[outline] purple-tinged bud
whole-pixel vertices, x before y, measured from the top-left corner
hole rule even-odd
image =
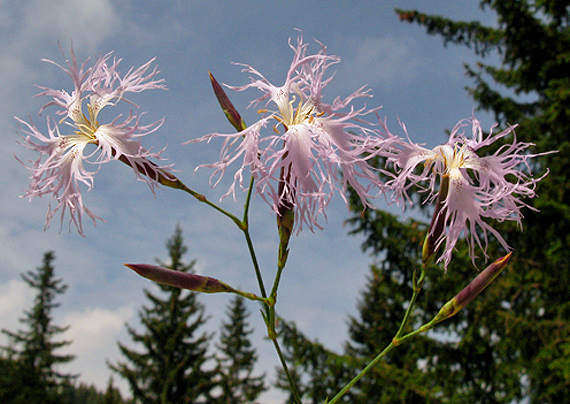
[[[235,292],[234,288],[214,278],[192,274],[165,268],[159,266],[144,264],[123,264],[133,270],[143,277],[161,284],[180,288],[198,292],[210,293],[231,292]]]
[[[282,268],[285,266],[287,259],[289,250],[288,247],[290,239],[295,223],[294,200],[295,195],[294,191],[286,190],[285,185],[290,179],[291,171],[290,165],[286,170],[285,166],[281,168],[278,192],[281,198],[278,208],[277,217],[277,224],[280,242],[279,249],[278,265]],[[283,158],[287,158],[287,153],[284,154]]]
[[[431,323],[434,324],[449,318],[456,314],[482,292],[500,273],[507,265],[512,254],[510,253],[494,262],[484,270],[460,292],[443,306]]]
[[[448,196],[449,180],[449,175],[442,175],[441,180],[440,187],[434,213],[432,219],[430,226],[425,238],[422,253],[422,262],[425,267],[429,266],[433,261],[434,256],[444,234],[446,219],[446,213],[445,202]]]
[[[227,118],[232,125],[239,132],[240,132],[246,129],[246,125],[238,112],[221,86],[210,72],[209,73],[210,79],[215,95]]]

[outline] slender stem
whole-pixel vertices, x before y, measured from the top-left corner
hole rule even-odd
[[[271,296],[276,297],[279,284],[283,270],[285,266],[286,265],[278,265],[277,271],[275,277],[274,282],[271,293]]]
[[[252,262],[262,297],[267,298],[267,295],[258,261],[256,257],[255,251],[251,237],[249,231],[249,209],[252,196],[253,192],[254,179],[253,175],[250,180],[249,186],[244,207],[244,213],[242,223],[243,226],[239,228],[243,231],[245,237],[248,249]]]
[[[300,396],[295,383],[290,372],[284,356],[278,343],[277,339],[272,339],[272,341],[276,350],[282,366],[284,371],[286,374],[289,384],[291,387],[294,402],[298,404],[302,404]]]
[[[148,159],[133,166],[125,156],[121,155],[118,159],[130,167],[136,169],[141,174],[162,185],[175,189],[181,190],[189,194],[199,201],[210,206],[229,218],[242,230],[244,225],[242,221],[234,215],[228,212],[214,203],[210,201],[203,195],[189,188],[179,179],[173,174],[160,168]]]
[[[364,369],[343,388],[337,395],[335,395],[331,401],[326,404],[333,404],[337,402],[349,389],[353,387],[356,382],[361,378],[370,370],[389,352],[397,346],[392,342],[388,346],[373,359]]]
[[[267,294],[262,277],[261,271],[259,265],[255,252],[252,240],[248,230],[244,230],[244,234],[248,248],[249,253],[252,260],[252,262],[255,272],[258,284],[259,284],[260,292],[263,298],[268,298]]]
[[[246,198],[246,201],[244,207],[244,211],[243,222],[247,224],[248,222],[248,217],[250,204],[253,193],[253,188],[255,180],[254,176],[252,175],[250,179],[250,181]]]
[[[235,291],[239,294],[251,300],[256,300],[264,303],[266,313],[263,316],[268,328],[269,337],[273,343],[292,390],[293,397],[296,404],[301,404],[301,400],[295,384],[277,340],[275,325],[275,306],[277,289],[282,271],[285,265],[286,258],[286,254],[280,253],[278,270],[270,298],[267,294],[251,237],[249,232],[248,219],[249,209],[253,191],[254,177],[251,178],[244,208],[243,220],[241,220],[209,200],[203,195],[189,188],[175,176],[157,167],[154,163],[147,161],[145,166],[136,166],[137,170],[142,174],[156,181],[162,185],[175,189],[181,190],[189,194],[199,201],[213,208],[233,221],[244,234],[251,259],[254,267],[262,298],[250,293]],[[120,156],[119,160],[131,167],[130,163],[124,156]]]
[[[262,314],[268,328],[268,335],[274,346],[290,386],[294,402],[298,404],[302,403],[295,383],[279,344],[275,327],[276,320],[275,308],[277,288],[282,271],[285,265],[285,261],[280,258],[276,278],[269,299],[267,295],[262,277],[261,271],[258,263],[252,241],[249,233],[248,216],[251,198],[253,192],[254,178],[252,175],[250,182],[245,205],[244,204],[243,228],[241,228],[245,237],[253,264],[261,293],[264,299],[265,307],[265,315]]]
[[[411,298],[406,311],[403,319],[401,323],[398,331],[394,337],[393,341],[396,346],[400,344],[400,338],[404,331],[404,330],[408,323],[410,315],[415,304],[417,297],[421,290],[425,276],[425,267],[426,266],[422,265],[420,271],[419,279],[417,273],[417,269],[418,268],[414,269],[413,278],[413,294]]]
[[[241,296],[248,299],[248,300],[261,302],[268,306],[272,303],[270,301],[268,298],[257,296],[256,294],[249,292],[242,291],[238,289],[232,288],[231,293]]]
[[[403,343],[412,338],[418,335],[426,332],[433,328],[437,323],[433,322],[433,320],[423,325],[417,329],[413,331],[398,339],[398,345]]]
[[[181,190],[189,194],[199,201],[213,208],[233,221],[244,234],[246,241],[249,253],[251,257],[262,297],[267,300],[267,295],[262,278],[261,272],[255,252],[252,240],[249,233],[248,224],[248,218],[249,208],[251,200],[254,180],[253,175],[251,178],[244,208],[244,215],[242,220],[210,201],[203,195],[187,187],[182,181],[172,174],[164,171],[158,168],[152,162],[147,161],[145,166],[137,166],[138,171],[161,184],[168,187]],[[130,166],[129,161],[122,155],[119,160]]]
[[[403,337],[401,337],[409,321],[409,319],[417,298],[421,290],[425,276],[426,266],[422,265],[418,277],[417,268],[414,269],[413,278],[413,293],[399,328],[389,345],[385,348],[356,376],[329,402],[326,404],[334,404],[361,378],[381,360],[386,354],[411,337],[419,333],[418,331],[425,332],[434,325],[426,329],[424,327],[428,326],[429,323],[419,329],[408,334]]]
[[[179,189],[190,194],[192,196],[199,201],[213,208],[224,215],[231,219],[243,232],[244,229],[244,223],[238,218],[234,215],[228,212],[214,203],[210,201],[203,195],[199,193],[194,191],[181,182],[179,182],[180,186],[176,188]]]

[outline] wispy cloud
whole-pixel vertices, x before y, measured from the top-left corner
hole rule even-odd
[[[286,40],[297,35],[297,27],[308,40],[317,39],[329,47],[329,52],[342,58],[337,74],[325,96],[345,96],[367,83],[375,96],[366,100],[370,107],[384,105],[381,113],[395,123],[399,114],[410,128],[421,127],[425,137],[443,134],[446,127],[471,114],[473,103],[463,91],[466,79],[462,77],[461,60],[455,60],[455,75],[440,72],[433,60],[455,57],[432,39],[433,49],[423,46],[424,33],[402,25],[386,2],[369,1],[345,7],[323,2],[312,4],[296,0],[281,3],[188,1],[50,0],[5,0],[0,11],[0,134],[4,140],[0,155],[0,260],[3,264],[0,288],[0,327],[17,329],[23,309],[29,308],[34,294],[20,279],[19,274],[40,265],[43,252],[54,249],[56,273],[70,287],[60,300],[62,304],[57,310],[57,325],[72,325],[65,337],[75,340],[70,348],[78,358],[63,371],[80,372],[83,380],[104,388],[110,374],[104,360],[118,358],[116,339],[126,343],[124,322],[137,326],[135,313],[144,302],[143,288],[154,287],[122,266],[123,262],[154,262],[155,257],[167,259],[165,244],[178,222],[182,226],[189,251],[187,260],[197,259],[196,270],[252,292],[257,290],[251,264],[238,229],[222,217],[178,191],[158,190],[156,197],[121,164],[102,166],[93,191],[85,194],[90,206],[109,221],[85,228],[87,239],[68,233],[66,222],[60,235],[56,226],[43,233],[47,198],[29,202],[18,198],[27,186],[27,171],[12,157],[15,152],[23,161],[34,157],[16,144],[14,114],[25,120],[28,114],[39,123],[37,113],[44,100],[31,98],[37,91],[33,84],[70,89],[68,79],[59,69],[39,61],[42,57],[64,62],[57,45],[59,40],[67,55],[71,39],[79,59],[113,50],[127,69],[157,56],[157,63],[170,91],[136,99],[149,122],[165,117],[167,122],[145,146],[164,147],[184,182],[216,201],[224,191],[208,189],[208,171],[191,174],[196,165],[216,158],[219,148],[204,145],[180,146],[183,141],[230,128],[214,99],[206,75],[210,68],[222,82],[238,85],[249,81],[232,62],[249,63],[267,72],[269,80],[281,81],[292,56]],[[347,238],[343,222],[347,215],[344,203],[338,198],[327,209],[329,222],[324,232],[303,234],[292,241],[289,263],[283,276],[278,311],[287,318],[296,320],[308,334],[338,348],[343,338],[347,314],[354,312],[358,294],[365,280],[369,258],[359,253],[359,239]],[[251,230],[267,284],[275,272],[276,240],[275,216],[257,198],[252,204]],[[264,337],[264,327],[256,305],[250,304],[252,325],[257,328],[255,343],[259,348],[262,369],[272,376],[277,359]],[[230,296],[200,296],[212,318],[207,327],[216,331]],[[245,109],[254,92],[229,93],[250,124],[257,116],[254,110]],[[226,199],[224,206],[239,215],[244,200],[239,194],[237,203]],[[475,19],[476,5],[466,10],[467,1],[461,1],[461,12]],[[445,9],[447,2],[436,1],[432,7]],[[268,397],[264,402],[282,402]],[[438,96],[434,103],[434,85]]]
[[[23,281],[19,279],[13,279],[4,284],[0,285],[0,324],[2,328],[14,331],[21,328],[22,326],[19,320],[23,315],[22,310],[29,307],[33,299],[29,291],[28,285]],[[4,340],[6,336],[2,335],[2,340]]]
[[[60,337],[73,343],[59,353],[73,354],[77,357],[66,367],[65,372],[80,374],[82,380],[87,380],[99,386],[105,386],[109,379],[111,373],[107,365],[107,361],[115,362],[120,360],[120,353],[117,344],[117,340],[125,340],[126,334],[125,324],[133,319],[136,312],[133,303],[112,310],[94,307],[79,311],[71,311],[61,320],[62,324],[73,325]]]

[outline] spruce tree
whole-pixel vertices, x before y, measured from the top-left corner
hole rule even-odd
[[[471,22],[457,21],[413,12],[399,12],[405,20],[418,22],[426,27],[430,33],[440,35],[448,42],[472,47],[481,60],[477,66],[466,66],[466,73],[476,84],[469,90],[481,109],[492,112],[499,123],[518,124],[517,133],[518,140],[535,143],[535,152],[555,150],[560,152],[541,157],[535,169],[539,173],[547,168],[551,171],[537,186],[538,198],[529,201],[536,210],[525,210],[524,233],[506,224],[501,230],[515,250],[508,272],[495,287],[495,294],[489,294],[474,307],[471,320],[477,318],[486,328],[483,337],[489,342],[486,361],[493,370],[482,380],[500,403],[513,398],[526,398],[535,403],[564,402],[570,389],[570,300],[570,285],[564,281],[570,277],[570,4],[567,0],[529,1],[486,0],[481,2],[481,7],[497,14],[498,27],[487,27]],[[499,66],[492,65],[484,59],[490,51],[494,51],[502,58]],[[472,330],[464,335],[462,341],[478,340],[482,334]]]
[[[119,390],[119,389],[114,386],[112,376],[109,380],[107,387],[101,401],[101,404],[121,404],[125,403]]]
[[[281,319],[279,323],[278,334],[282,342],[283,353],[287,361],[291,376],[304,403],[310,403],[315,404],[322,403],[324,398],[331,398],[355,375],[358,366],[351,357],[337,354],[325,347],[317,341],[312,341],[300,332],[293,322],[287,322]],[[291,391],[290,385],[284,371],[279,368],[276,386],[288,393],[287,404],[292,404],[297,402]],[[346,394],[341,402],[351,402],[352,396]]]
[[[351,316],[348,322],[350,339],[346,342],[344,352],[340,354],[333,352],[317,342],[308,340],[292,323],[282,323],[279,331],[290,365],[301,382],[300,391],[314,403],[320,403],[324,397],[332,397],[366,366],[392,339],[397,332],[411,295],[413,267],[421,262],[421,242],[426,226],[416,221],[401,222],[398,218],[387,212],[369,210],[359,210],[359,221],[353,220],[351,224],[358,226],[355,231],[366,231],[370,233],[363,247],[378,255],[378,262],[371,269],[367,284],[361,295],[356,316]],[[424,336],[414,340],[411,344],[401,346],[387,356],[343,396],[341,402],[352,403],[440,403],[437,397],[438,387],[421,366],[430,352],[437,348],[438,342]],[[422,320],[423,312],[421,308],[412,313],[410,324],[416,324]],[[281,375],[278,387],[287,388],[285,381]],[[359,198],[354,195],[354,205]]]
[[[109,366],[129,383],[135,402],[149,404],[211,403],[210,393],[214,385],[215,371],[206,369],[206,363],[210,358],[207,353],[208,343],[212,335],[204,332],[200,334],[200,329],[207,321],[203,305],[199,302],[195,293],[163,285],[156,285],[160,290],[160,295],[145,289],[145,295],[151,305],[143,307],[139,315],[143,328],[143,332],[138,332],[132,327],[128,326],[128,332],[134,343],[142,347],[142,351],[136,351],[119,342],[119,348],[126,361]],[[187,250],[184,244],[181,228],[177,226],[174,236],[166,243],[171,262],[159,264],[172,269],[191,273],[194,263],[184,264],[183,257]]]
[[[57,404],[128,404],[131,402],[123,399],[119,391],[112,383],[112,379],[111,378],[105,392],[100,391],[93,385],[88,385],[82,382],[78,384],[74,383],[63,383],[61,391],[61,399]]]
[[[227,322],[223,322],[220,338],[220,343],[217,347],[219,352],[219,378],[218,385],[221,389],[221,393],[217,400],[218,404],[252,404],[265,389],[264,383],[264,374],[260,376],[253,376],[254,367],[257,357],[255,350],[251,345],[249,336],[253,331],[249,326],[247,319],[249,315],[242,297],[236,296],[231,302],[227,312]]]
[[[345,355],[351,358],[351,363],[358,367],[353,370],[354,374],[364,368],[396,334],[403,317],[409,297],[410,285],[374,265],[371,268],[369,279],[358,306],[358,315],[349,319],[349,340],[346,345]],[[426,352],[434,342],[423,336],[415,339],[411,344],[405,344],[384,357],[382,361],[356,384],[348,394],[349,402],[355,403],[434,403],[439,402],[434,396],[437,386],[433,386],[428,376],[419,366]],[[411,324],[417,324],[415,313],[411,313]]]
[[[397,10],[401,19],[425,26],[429,34],[441,35],[445,42],[468,46],[482,59],[476,66],[466,66],[466,71],[476,84],[469,91],[481,109],[492,111],[500,125],[517,124],[517,140],[537,144],[532,152],[561,151],[540,157],[533,171],[539,174],[547,168],[551,171],[537,186],[538,198],[528,201],[537,210],[525,209],[524,232],[507,223],[493,224],[515,250],[508,267],[487,290],[454,317],[438,325],[430,336],[433,341],[423,347],[422,367],[430,383],[426,387],[438,389],[432,396],[446,403],[509,403],[524,400],[534,403],[555,403],[567,401],[566,393],[570,388],[568,353],[570,349],[570,285],[562,280],[570,278],[570,117],[570,5],[568,1],[528,1],[489,0],[481,2],[482,8],[496,12],[498,27],[487,27],[476,21],[455,21],[439,16],[427,15],[415,10]],[[446,275],[430,269],[415,315],[417,323],[428,321],[443,303],[457,292],[476,275],[463,245],[459,245]],[[355,231],[367,236],[363,247],[375,253],[381,263],[389,252],[418,242],[409,238],[386,237],[385,214],[363,212],[359,202],[353,199]],[[384,311],[398,310],[401,292],[400,285],[389,282],[378,288],[388,303]],[[373,342],[377,330],[359,325],[350,332]],[[412,271],[403,267],[394,272],[381,267],[382,275],[401,279]],[[491,53],[503,59],[500,67],[483,62]],[[505,251],[493,245],[487,250],[492,258],[503,256]]]
[[[43,258],[43,265],[35,271],[29,271],[21,276],[29,286],[37,291],[31,311],[24,311],[25,315],[20,321],[26,325],[26,329],[13,332],[2,329],[2,333],[7,335],[10,345],[2,348],[4,352],[6,362],[10,365],[9,378],[0,378],[2,384],[9,383],[0,387],[0,402],[11,403],[58,403],[60,399],[60,387],[64,382],[68,382],[76,376],[62,373],[57,369],[58,365],[67,363],[73,359],[73,355],[57,355],[55,351],[70,344],[70,341],[56,341],[57,336],[66,331],[69,327],[60,327],[53,324],[52,310],[60,305],[54,302],[58,294],[64,293],[67,287],[60,279],[55,278],[55,270],[52,263],[55,258],[53,252],[46,252]]]
[[[3,351],[0,355],[0,369],[3,369],[0,373],[0,399],[4,402],[18,402],[15,397],[20,390],[22,381],[18,373],[17,361],[10,355]]]

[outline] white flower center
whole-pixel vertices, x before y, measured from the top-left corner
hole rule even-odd
[[[280,122],[284,127],[287,132],[292,126],[303,124],[313,125],[315,121],[315,117],[321,117],[324,113],[318,113],[315,103],[310,99],[305,100],[302,94],[298,93],[290,98],[284,91],[280,90],[277,94],[274,100],[278,107],[278,113],[273,114],[273,118]],[[267,112],[267,110],[261,110],[258,112]],[[296,107],[295,106],[298,97],[299,100]]]

